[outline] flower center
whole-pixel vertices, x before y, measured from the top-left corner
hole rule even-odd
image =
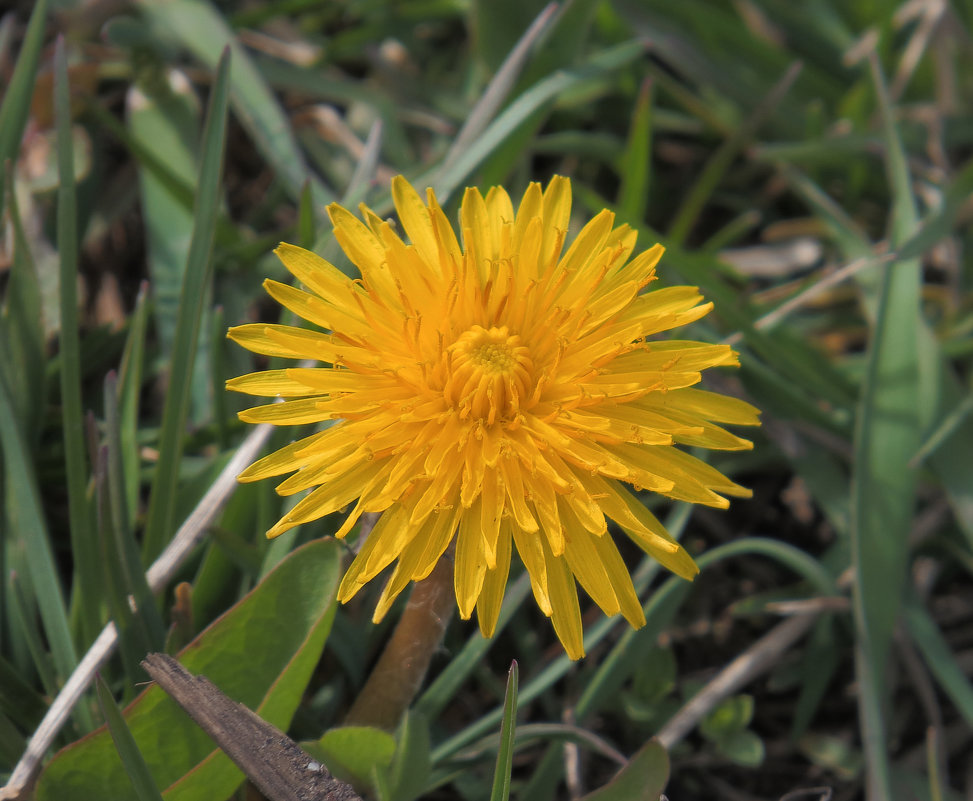
[[[497,419],[512,419],[518,412],[521,404],[529,395],[532,385],[533,364],[526,348],[518,335],[511,335],[507,327],[485,329],[479,326],[474,326],[459,337],[449,348],[450,374],[444,389],[444,395],[448,403],[459,410],[461,418],[475,418],[492,425]]]

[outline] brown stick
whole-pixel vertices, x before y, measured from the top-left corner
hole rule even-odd
[[[146,671],[219,746],[237,765],[270,801],[362,801],[351,786],[334,778],[326,768],[305,752],[282,732],[262,719],[245,706],[230,699],[205,677],[192,675],[173,658],[164,654],[152,653],[141,664]]]

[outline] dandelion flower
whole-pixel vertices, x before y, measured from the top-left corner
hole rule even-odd
[[[351,506],[337,537],[348,535],[363,513],[381,514],[338,589],[343,603],[395,561],[374,615],[380,620],[403,588],[426,577],[455,540],[454,587],[460,615],[468,620],[475,608],[481,632],[490,637],[496,625],[514,548],[527,569],[536,601],[572,659],[584,656],[576,581],[607,615],[622,614],[633,627],[644,625],[643,610],[607,524],[610,518],[634,543],[680,577],[691,578],[699,571],[692,559],[632,492],[646,490],[679,500],[726,508],[726,496],[749,496],[749,492],[677,445],[732,450],[752,447],[719,424],[758,425],[757,409],[739,400],[695,388],[705,368],[739,364],[729,346],[653,337],[701,318],[710,310],[695,287],[679,286],[646,291],[663,250],[659,244],[631,259],[637,234],[606,210],[594,217],[563,253],[571,203],[570,180],[560,177],[528,187],[516,212],[504,189],[467,189],[461,203],[459,241],[430,189],[424,201],[402,176],[392,182],[393,199],[407,243],[390,223],[361,206],[362,221],[338,204],[328,207],[336,239],[362,276],[354,281],[318,255],[285,243],[275,253],[306,290],[267,279],[264,286],[273,299],[321,330],[255,323],[232,328],[229,337],[259,355],[321,361],[329,367],[268,370],[230,380],[228,389],[286,400],[241,412],[243,421],[279,425],[330,424],[258,461],[240,475],[243,482],[291,473],[276,489],[283,496],[310,490],[268,533],[269,537]]]

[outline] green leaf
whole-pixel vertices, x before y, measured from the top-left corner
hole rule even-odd
[[[180,299],[192,237],[194,220],[192,210],[147,166],[144,158],[137,161],[143,225],[146,236],[147,261],[152,284],[154,318],[162,352],[167,357],[173,350],[176,337]],[[167,76],[158,75],[154,81],[145,81],[129,90],[127,98],[127,123],[133,140],[155,161],[164,163],[181,182],[191,186],[198,171],[197,152],[201,122],[199,104],[188,81],[181,72],[170,71]],[[210,414],[208,334],[203,333],[198,343],[191,376],[192,385],[189,418],[196,425],[206,422]],[[205,310],[200,331],[207,331]]]
[[[38,604],[42,626],[52,652],[56,669],[63,680],[70,674],[77,662],[72,640],[60,581],[54,559],[33,463],[18,422],[9,387],[9,377],[0,370],[0,450],[3,456],[5,509],[11,545],[18,544],[23,550],[32,587]],[[82,713],[78,720],[85,720],[87,716]]]
[[[752,696],[745,694],[726,698],[701,721],[699,728],[702,735],[712,741],[717,742],[733,733],[743,730],[752,721],[754,706],[754,700]]]
[[[97,693],[102,711],[117,751],[139,801],[161,801],[162,797],[154,782],[144,759],[127,725],[108,688],[99,675],[96,679]]]
[[[361,790],[371,787],[373,769],[385,770],[390,766],[396,749],[396,739],[387,732],[376,728],[363,726],[345,726],[328,730],[318,741],[300,744],[308,753],[322,761],[335,777],[351,784]]]
[[[629,133],[624,152],[619,160],[618,170],[620,178],[620,185],[618,199],[618,213],[620,221],[629,223],[636,227],[642,225],[645,219],[648,202],[651,172],[652,114],[653,95],[651,82],[645,79],[639,92],[629,129]]]
[[[4,714],[26,731],[34,731],[47,709],[48,703],[43,696],[34,689],[6,659],[0,656],[0,713]]]
[[[15,162],[20,149],[22,137],[28,121],[31,100],[35,86],[37,70],[44,39],[48,0],[38,0],[34,6],[23,41],[23,45],[10,80],[5,89],[0,107],[0,168],[8,162]],[[0,218],[3,212],[4,200],[0,195]]]
[[[320,656],[333,619],[341,550],[335,541],[316,540],[295,551],[242,600],[213,623],[179,654],[180,662],[192,673],[205,675],[228,696],[248,706],[273,725],[286,730]],[[210,801],[228,796],[243,779],[238,769],[159,687],[153,686],[141,694],[125,711],[125,719],[157,785],[169,801]],[[109,798],[118,801],[134,798],[128,778],[104,728],[56,754],[39,779],[36,801],[85,801],[92,798]]]
[[[397,731],[397,747],[387,774],[388,801],[411,801],[421,795],[425,789],[431,770],[431,752],[429,728],[426,719],[422,715],[407,711]]]
[[[765,758],[765,749],[763,741],[754,732],[747,730],[736,730],[719,739],[716,743],[718,752],[739,765],[755,768],[760,766]]]
[[[509,671],[505,695],[503,716],[500,735],[500,741],[490,801],[509,801],[511,776],[514,747],[514,734],[516,723],[518,684],[519,671],[517,662],[513,661]]]
[[[584,796],[581,801],[658,801],[668,781],[669,767],[668,755],[662,745],[657,740],[650,740],[637,752],[610,782],[597,790]]]
[[[494,120],[461,157],[435,178],[434,186],[441,203],[445,200],[477,167],[518,130],[520,126],[536,112],[554,100],[559,94],[592,78],[609,73],[626,65],[643,54],[645,48],[641,42],[626,42],[596,55],[583,65],[575,69],[558,71],[539,81],[521,94]],[[418,183],[428,179],[420,178]]]
[[[130,515],[137,511],[141,486],[139,472],[141,461],[137,439],[140,398],[145,358],[145,346],[148,312],[146,298],[149,285],[144,281],[140,287],[129,323],[129,331],[122,357],[119,373],[119,433],[125,491],[125,503]]]
[[[143,563],[148,564],[161,552],[173,532],[175,500],[185,424],[188,415],[192,384],[184,378],[191,375],[198,343],[206,293],[213,271],[212,254],[214,234],[220,199],[220,190],[226,135],[230,64],[228,49],[220,60],[204,130],[199,183],[194,212],[194,229],[188,254],[170,363],[170,377],[160,434],[159,457],[148,512],[143,545]]]
[[[60,331],[60,377],[62,420],[62,437],[64,442],[72,555],[75,563],[83,631],[86,641],[92,642],[101,628],[94,599],[98,596],[97,545],[90,526],[91,514],[87,497],[88,471],[86,464],[82,399],[77,286],[78,279],[79,239],[77,227],[77,200],[73,156],[72,128],[67,65],[63,39],[59,39],[55,49],[54,99],[57,136],[57,158],[59,178],[57,212],[57,242],[59,259]]]
[[[856,425],[852,489],[852,549],[855,574],[853,606],[857,640],[856,664],[860,687],[860,714],[871,792],[875,797],[893,798],[884,714],[889,695],[886,666],[906,581],[907,553],[915,503],[916,473],[908,464],[919,445],[921,396],[918,339],[919,331],[920,269],[917,261],[898,262],[882,269],[865,291],[877,309]],[[915,213],[907,165],[882,79],[875,64],[875,76],[885,128],[889,176],[893,194],[892,243],[904,240],[915,226]]]
[[[929,670],[935,677],[969,727],[973,728],[973,683],[960,665],[938,626],[916,597],[908,599],[905,608],[905,620],[909,633],[922,654]]]
[[[43,406],[36,399],[47,396],[45,371],[46,357],[41,291],[35,264],[28,246],[20,215],[14,188],[14,168],[10,166],[4,173],[4,193],[6,198],[13,248],[10,272],[0,311],[0,369],[7,370],[9,375],[17,378],[10,383],[17,415],[27,442],[33,445],[42,420]]]

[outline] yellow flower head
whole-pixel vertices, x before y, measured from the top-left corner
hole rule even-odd
[[[262,323],[231,328],[229,337],[260,355],[319,360],[330,367],[270,370],[228,381],[231,390],[288,400],[243,411],[242,421],[286,425],[335,423],[258,461],[239,476],[245,482],[293,472],[276,489],[284,496],[315,488],[267,533],[271,537],[355,503],[337,536],[344,537],[364,512],[382,513],[338,590],[342,602],[398,559],[374,614],[378,621],[409,582],[424,579],[455,539],[454,587],[461,616],[468,619],[475,609],[484,636],[495,630],[514,545],[529,574],[534,595],[572,659],[584,656],[576,580],[607,615],[620,613],[636,628],[646,622],[629,575],[606,524],[610,517],[636,544],[682,578],[692,578],[699,568],[627,486],[725,509],[725,495],[748,496],[748,491],[676,445],[723,449],[752,447],[717,424],[758,425],[757,410],[745,402],[694,388],[705,368],[739,363],[729,346],[650,338],[704,316],[710,309],[694,287],[678,286],[643,292],[664,249],[657,245],[630,260],[637,234],[606,210],[594,217],[563,252],[571,204],[570,180],[555,176],[545,190],[531,183],[516,212],[504,189],[466,190],[460,210],[462,246],[430,189],[424,202],[405,178],[397,177],[391,191],[408,245],[390,224],[362,205],[363,222],[337,204],[328,208],[336,239],[362,276],[354,281],[314,253],[283,243],[275,253],[308,291],[267,279],[265,289],[282,305],[324,331]]]

